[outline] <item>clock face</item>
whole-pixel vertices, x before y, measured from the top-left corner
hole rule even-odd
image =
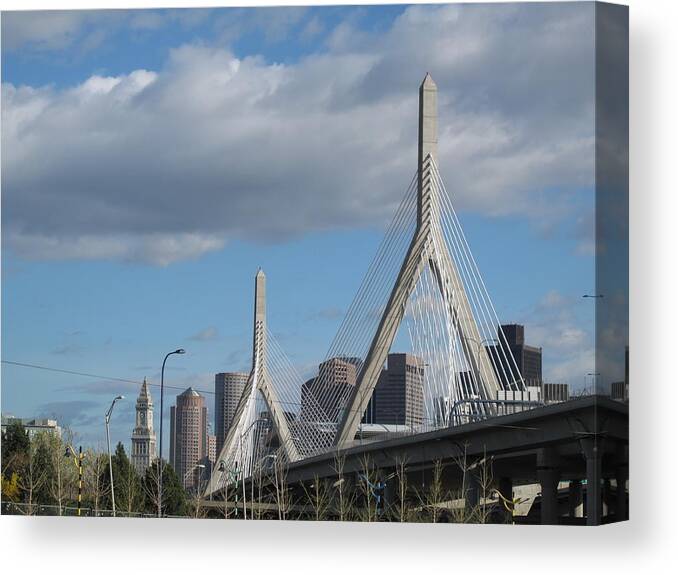
[[[146,416],[145,412],[141,412],[140,416],[140,420],[142,424],[145,424],[146,420]]]

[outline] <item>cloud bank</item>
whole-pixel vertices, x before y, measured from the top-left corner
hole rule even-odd
[[[593,34],[589,5],[567,4],[555,6],[410,6],[386,31],[365,31],[347,20],[332,29],[315,52],[285,66],[256,56],[236,57],[228,47],[193,43],[173,48],[161,70],[137,70],[115,77],[92,76],[80,84],[66,89],[2,84],[2,134],[3,242],[18,256],[31,259],[108,259],[166,265],[222,249],[231,239],[275,243],[310,232],[384,225],[392,215],[416,167],[417,90],[425,72],[430,71],[439,86],[440,171],[457,207],[494,216],[521,214],[539,221],[572,215],[578,191],[593,184]],[[73,36],[73,17],[51,41],[58,43]],[[20,34],[37,42],[31,27]]]

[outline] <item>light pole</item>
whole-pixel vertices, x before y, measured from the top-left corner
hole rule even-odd
[[[168,353],[165,357],[162,364],[161,375],[160,406],[160,436],[159,447],[158,470],[158,518],[162,518],[162,479],[163,461],[162,454],[163,432],[163,402],[164,380],[164,374],[165,364],[169,356],[175,354],[185,354],[185,349],[178,349]]]
[[[108,410],[105,415],[105,421],[109,463],[109,467],[111,491],[112,509],[113,517],[116,517],[116,512],[114,490],[114,485],[112,464],[112,460],[110,440],[110,433],[109,426],[110,420],[116,401],[124,399],[124,395],[119,395],[114,398]]]
[[[228,474],[226,481],[224,484],[225,489],[224,496],[225,506],[226,512],[226,518],[228,518],[228,489],[229,481],[235,480],[235,515],[238,516],[238,499],[237,482],[238,478],[237,471],[237,461],[236,464],[236,471],[231,470],[227,465],[224,460],[220,460],[218,464],[217,470],[222,474],[227,472]]]
[[[198,470],[202,470],[198,474],[197,491],[198,495],[201,491],[200,488],[202,484],[203,480],[204,471],[206,467],[203,463],[197,463],[192,467],[187,470],[182,479],[182,481],[185,485],[186,479],[189,474],[193,474],[195,479],[195,472]],[[192,486],[192,489],[196,489],[195,480]]]

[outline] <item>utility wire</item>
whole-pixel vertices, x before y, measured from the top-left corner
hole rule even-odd
[[[55,368],[47,366],[28,363],[11,361],[2,359],[2,363],[5,364],[54,372],[93,378],[112,381],[116,381],[140,385],[144,382],[116,377],[112,377],[89,373]],[[169,385],[165,384],[165,388],[183,391],[183,387]],[[208,394],[214,394],[214,391],[211,391],[198,388],[193,388],[197,391]],[[147,381],[147,385],[160,388],[160,384],[156,383],[151,383]]]

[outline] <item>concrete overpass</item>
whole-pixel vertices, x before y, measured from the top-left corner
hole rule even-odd
[[[538,483],[541,494],[538,501],[541,524],[576,523],[575,509],[583,503],[586,524],[593,525],[626,519],[628,514],[626,481],[628,477],[628,405],[603,396],[588,396],[569,401],[430,432],[375,441],[356,442],[348,447],[292,463],[286,469],[286,484],[299,494],[316,480],[337,480],[336,461],[343,459],[343,479],[356,482],[367,464],[385,481],[387,499],[393,491],[394,476],[398,462],[406,462],[408,484],[425,490],[431,486],[435,464],[442,468],[442,481],[446,489],[457,491],[465,480],[465,496],[469,505],[477,503],[479,496],[478,462],[484,462],[491,471],[493,482],[504,498],[512,499],[513,487]],[[569,494],[558,489],[560,482],[569,482]],[[459,463],[463,458],[468,471],[465,478]],[[245,491],[250,492],[250,482],[245,480]],[[268,488],[273,488],[269,475]]]

